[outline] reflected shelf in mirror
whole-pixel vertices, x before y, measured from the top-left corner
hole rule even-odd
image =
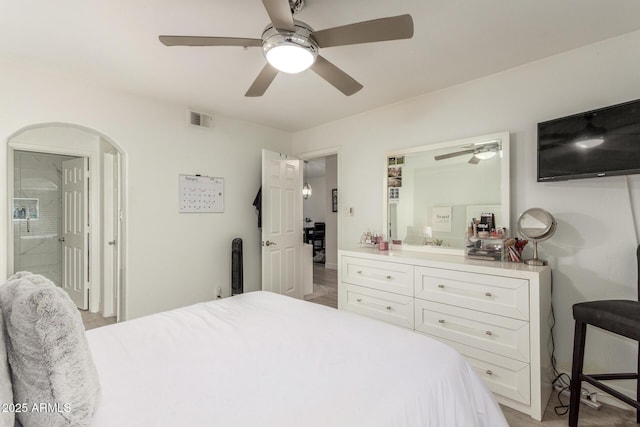
[[[464,255],[468,228],[474,219],[479,220],[483,214],[492,214],[495,219],[493,227],[510,230],[509,169],[509,132],[491,134],[428,145],[387,153],[384,160],[385,181],[384,186],[383,232],[390,240],[401,241],[401,245],[395,244],[395,249],[450,253]]]

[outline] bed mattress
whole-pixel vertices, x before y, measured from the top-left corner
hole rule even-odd
[[[437,341],[408,330],[353,314],[267,292],[252,292],[220,300],[198,304],[88,331],[87,336],[100,379],[102,395],[92,423],[93,427],[134,426],[244,426],[311,427],[361,426],[372,427],[415,426],[506,427],[507,423],[493,397],[467,362],[453,349]]]

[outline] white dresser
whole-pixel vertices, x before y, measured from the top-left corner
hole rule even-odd
[[[500,403],[525,413],[540,421],[551,393],[552,374],[550,358],[551,272],[549,267],[534,267],[521,264],[472,260],[461,256],[405,251],[380,252],[374,249],[362,248],[339,252],[338,308],[354,312],[413,330],[445,342],[463,354],[485,381]]]

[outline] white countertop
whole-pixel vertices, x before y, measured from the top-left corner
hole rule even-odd
[[[468,266],[470,271],[481,273],[498,275],[505,274],[526,278],[540,273],[551,268],[548,266],[531,266],[523,263],[488,261],[468,258],[463,255],[457,255],[394,249],[386,251],[380,251],[376,248],[360,247],[355,247],[351,249],[344,249],[339,251],[340,255],[362,256],[368,258],[383,261],[395,262],[425,266],[425,267],[444,268],[463,270]]]

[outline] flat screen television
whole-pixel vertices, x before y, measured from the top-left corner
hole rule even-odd
[[[538,182],[556,181],[573,179],[635,174],[640,173],[640,100],[628,102],[552,120],[537,123],[537,162]]]

